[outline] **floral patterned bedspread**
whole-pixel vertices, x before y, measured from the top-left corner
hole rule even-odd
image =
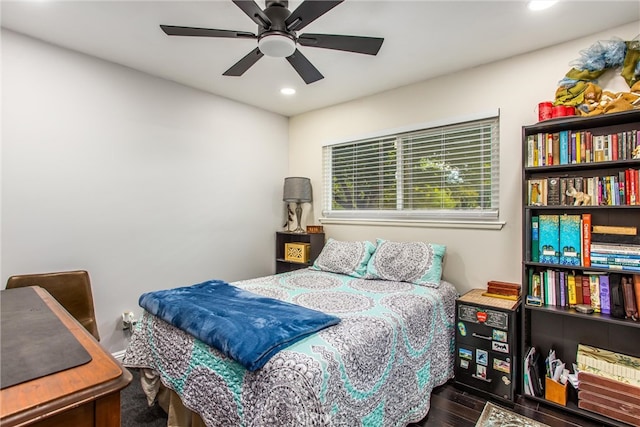
[[[443,281],[438,288],[419,286],[404,282],[359,279],[334,273],[304,269],[287,273],[232,283],[249,291],[339,316],[342,321],[280,351],[260,369],[252,372],[195,338],[146,312],[138,323],[124,357],[124,365],[133,368],[150,368],[158,373],[163,384],[177,393],[188,408],[198,413],[208,426],[402,426],[422,419],[429,410],[431,389],[444,383],[453,376],[454,350],[454,306],[457,293],[453,285]]]

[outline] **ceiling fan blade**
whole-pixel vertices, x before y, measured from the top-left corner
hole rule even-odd
[[[240,76],[243,74],[253,65],[261,58],[265,55],[261,52],[260,52],[259,48],[256,48],[248,54],[226,71],[222,75],[229,76]]]
[[[296,71],[302,78],[306,84],[309,84],[324,78],[324,77],[297,48],[294,53],[290,56],[286,58]]]
[[[255,39],[258,37],[254,34],[249,32],[200,28],[165,25],[160,25],[161,29],[168,35],[173,36],[187,36],[210,37],[237,38],[250,38]]]
[[[381,47],[384,39],[382,38],[340,35],[316,34],[311,34],[305,33],[298,36],[298,43],[303,46],[331,49],[351,52],[372,55],[376,55]]]
[[[298,31],[300,30],[345,0],[306,0],[301,3],[291,14],[285,21],[285,26],[288,31]]]
[[[261,8],[252,0],[233,0],[233,3],[237,5],[244,13],[252,19],[255,23],[264,28],[267,29],[272,25],[271,21]]]

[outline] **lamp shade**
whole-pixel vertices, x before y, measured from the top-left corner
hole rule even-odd
[[[310,180],[309,178],[301,177],[287,177],[284,182],[283,199],[284,202],[312,202],[312,190]]]

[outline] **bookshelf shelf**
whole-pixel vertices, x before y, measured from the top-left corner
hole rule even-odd
[[[555,293],[557,298],[545,301],[543,295],[541,306],[523,304],[521,312],[521,354],[525,355],[533,345],[544,358],[552,348],[568,367],[576,362],[578,343],[640,358],[640,322],[597,312],[589,314],[579,312],[569,304],[569,283],[582,282],[584,292],[591,291],[590,279],[595,278],[596,284],[604,277],[617,281],[640,272],[592,266],[584,259],[591,242],[640,247],[640,184],[635,177],[640,169],[640,159],[632,159],[633,147],[640,146],[640,110],[590,117],[574,117],[550,120],[522,128],[522,189],[523,193],[522,208],[522,291],[528,294],[534,293],[531,284],[540,281],[543,291],[545,282],[553,284],[547,294]],[[627,425],[614,419],[578,407],[578,393],[570,387],[567,406],[558,405],[540,396],[525,397],[613,426]],[[586,205],[573,205],[572,200],[562,196],[571,187],[590,196],[592,200]],[[534,200],[540,204],[532,204],[532,184],[544,183],[544,196]],[[611,233],[611,227],[626,231],[627,235]],[[565,141],[561,154],[558,148],[559,140]],[[595,161],[596,139],[600,161]],[[557,237],[555,241],[547,235],[550,229]],[[580,223],[579,227],[568,225],[571,221]],[[593,233],[595,225],[601,226],[598,233]],[[540,224],[544,216],[544,229]],[[608,227],[607,234],[600,232]],[[549,221],[557,223],[549,227]],[[580,265],[568,265],[571,261]],[[588,276],[585,284],[581,279]]]
[[[539,307],[533,306],[527,306],[527,310],[533,310],[542,311],[551,315],[566,316],[574,316],[579,318],[596,322],[607,322],[626,327],[635,328],[640,329],[640,322],[629,319],[618,319],[606,314],[598,313],[593,313],[589,314],[581,313],[572,308],[543,306]]]

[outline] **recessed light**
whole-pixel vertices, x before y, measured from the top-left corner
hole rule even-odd
[[[528,4],[528,8],[533,11],[537,11],[546,9],[552,6],[556,3],[557,3],[557,0],[531,0]]]
[[[285,87],[280,90],[280,93],[284,95],[294,95],[296,92],[297,91],[293,88]]]

